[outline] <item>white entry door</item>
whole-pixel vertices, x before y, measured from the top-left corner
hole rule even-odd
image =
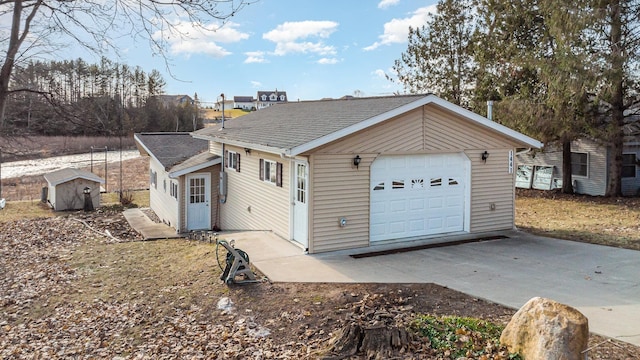
[[[464,222],[468,206],[465,202],[467,184],[470,168],[469,160],[463,153],[450,154],[411,155],[401,156],[381,156],[374,161],[371,168],[370,207],[370,238],[372,242],[384,240],[457,232],[464,230]]]
[[[211,181],[210,174],[192,174],[186,176],[186,206],[187,230],[202,230],[211,228],[211,210],[210,205],[211,193],[210,195]]]
[[[295,241],[301,244],[306,248],[308,247],[308,167],[307,163],[303,162],[294,162],[294,189],[293,214],[293,237]]]

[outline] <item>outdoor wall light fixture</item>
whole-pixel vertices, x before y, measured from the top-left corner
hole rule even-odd
[[[489,154],[486,150],[481,154],[481,157],[482,161],[486,162],[487,158],[488,160]]]
[[[249,155],[250,153],[251,155],[251,149],[249,148],[244,148],[245,154]]]
[[[361,157],[358,155],[356,155],[353,159],[353,165],[357,167],[355,168],[358,168],[360,163],[361,163]]]

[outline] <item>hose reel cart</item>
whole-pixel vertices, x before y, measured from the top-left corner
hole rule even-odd
[[[216,247],[220,246],[224,247],[227,251],[225,262],[226,264],[224,270],[219,261],[218,252],[218,248],[216,248],[216,257],[218,261],[218,264],[223,272],[220,278],[222,280],[227,284],[243,284],[260,282],[256,278],[255,274],[251,271],[249,258],[248,254],[240,249],[235,248],[234,240],[229,241],[216,239]],[[235,278],[240,276],[242,278],[238,280]]]

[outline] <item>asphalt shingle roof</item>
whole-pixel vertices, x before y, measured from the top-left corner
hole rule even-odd
[[[84,170],[72,168],[64,168],[44,175],[45,180],[51,185],[54,186],[79,178],[81,178],[100,183],[105,183],[104,179],[90,172]]]
[[[366,120],[393,110],[425,97],[425,95],[406,95],[396,96],[293,102],[278,104],[225,122],[225,128],[221,130],[217,127],[206,128],[196,131],[196,135],[218,139],[259,145],[281,149],[292,149]]]
[[[169,132],[165,133],[139,133],[134,135],[150,153],[168,170],[175,165],[180,163],[196,155],[208,150],[208,141],[194,138],[189,133],[181,132]]]

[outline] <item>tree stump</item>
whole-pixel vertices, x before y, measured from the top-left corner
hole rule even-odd
[[[338,331],[331,341],[323,359],[328,360],[335,360],[348,358],[356,355],[365,356],[366,359],[386,359],[391,357],[395,354],[403,354],[411,351],[412,346],[413,336],[404,329],[396,327],[391,327],[382,325],[378,326],[365,327],[359,324],[354,323],[350,323]]]

